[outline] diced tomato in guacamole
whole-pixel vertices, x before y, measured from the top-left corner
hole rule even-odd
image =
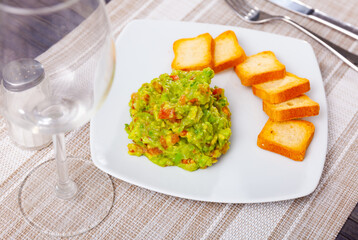
[[[228,107],[229,104],[224,94],[224,89],[216,87],[210,88],[211,79],[215,76],[213,70],[207,68],[202,71],[192,71],[188,72],[175,70],[170,74],[163,74],[148,83],[143,84],[139,90],[133,94],[129,103],[132,122],[125,127],[129,137],[133,142],[128,145],[129,154],[139,156],[144,155],[154,163],[160,166],[177,166],[189,171],[193,171],[202,168],[206,168],[217,162],[217,159],[229,149],[231,132],[231,113]]]

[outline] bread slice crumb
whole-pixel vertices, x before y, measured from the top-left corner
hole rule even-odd
[[[253,94],[257,96],[267,102],[274,104],[283,102],[291,99],[301,95],[306,92],[310,90],[310,84],[309,80],[305,78],[301,78],[291,73],[286,72],[286,75],[281,79],[258,84],[252,86]]]
[[[275,122],[269,119],[260,133],[257,140],[257,145],[261,148],[284,156],[296,161],[301,161],[305,158],[306,151],[313,137],[315,129],[314,125],[310,122],[303,120],[293,120],[281,122]]]
[[[242,62],[246,59],[246,54],[242,48],[239,44],[236,36],[234,32],[229,30],[222,33],[214,39],[215,43],[214,60],[214,65],[213,70],[217,73],[226,69],[231,68],[237,65]]]
[[[215,44],[213,39],[209,33],[205,33],[193,38],[180,39],[174,42],[173,47],[175,57],[171,65],[173,69],[188,71],[193,70],[202,70],[207,67],[213,68],[214,60],[213,55],[215,48]]]
[[[306,117],[315,116],[319,114],[320,107],[318,103],[314,101],[304,94],[300,96],[281,103],[275,104],[268,103],[267,101],[263,101],[263,109],[266,114],[274,121],[283,121],[300,118]]]
[[[235,71],[244,86],[251,86],[257,84],[274,80],[280,79],[284,77],[286,72],[285,66],[277,59],[274,53],[270,51],[266,51],[247,57],[245,61],[235,67]]]

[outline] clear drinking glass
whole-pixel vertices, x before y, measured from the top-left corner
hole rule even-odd
[[[113,80],[115,61],[115,52],[108,19],[103,1],[99,0],[51,0],[47,1],[31,0],[2,0],[0,6],[0,75],[2,82],[2,113],[9,122],[35,133],[52,134],[53,138],[55,157],[36,166],[25,178],[20,187],[18,198],[20,209],[26,220],[33,226],[45,233],[56,236],[73,236],[87,231],[99,224],[108,214],[114,202],[114,189],[110,177],[96,168],[89,160],[66,156],[64,134],[86,123],[104,101],[109,92]]]

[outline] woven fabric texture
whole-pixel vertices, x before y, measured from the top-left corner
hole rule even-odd
[[[243,27],[303,39],[313,46],[321,71],[327,98],[329,129],[326,161],[320,182],[316,190],[308,196],[292,200],[260,204],[233,204],[211,203],[182,199],[150,191],[113,178],[115,193],[114,207],[103,223],[89,232],[72,238],[75,239],[334,239],[358,201],[358,73],[351,69],[336,57],[316,42],[301,32],[282,22],[275,22],[259,25],[251,25],[239,19],[223,0],[195,0],[187,1],[165,0],[112,0],[107,6],[115,38],[127,24],[133,19],[155,19],[210,23]],[[39,151],[25,151],[18,148],[13,144],[7,134],[5,119],[0,116],[0,239],[52,239],[26,223],[21,214],[17,202],[17,196],[20,183],[31,169],[53,156],[53,146],[51,145]],[[298,22],[324,37],[353,52],[358,53],[358,41],[337,32],[311,20],[281,9],[266,1],[255,0],[250,3],[270,12],[290,16]],[[340,1],[329,0],[323,1],[303,0],[308,4],[346,22],[357,24],[358,9],[356,0],[347,0],[343,5]],[[67,134],[66,139],[68,154],[90,160],[89,123],[84,126]],[[86,61],[86,48],[82,59],[68,59],[70,55],[65,52],[59,55],[55,54],[59,49],[54,48],[41,57],[45,65],[54,66],[62,61],[75,61],[84,75],[91,70],[91,60]],[[75,37],[79,34],[74,33],[66,40],[71,42],[74,51],[81,51],[86,45]],[[55,67],[52,74],[59,74]]]

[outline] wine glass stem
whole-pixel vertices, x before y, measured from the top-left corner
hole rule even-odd
[[[66,151],[65,144],[64,135],[65,134],[61,133],[59,134],[53,135],[53,140],[55,153],[55,157],[57,169],[57,174],[58,178],[56,186],[56,194],[59,198],[68,200],[73,198],[76,194],[78,190],[76,184],[69,177],[69,172],[67,163],[66,158]]]

